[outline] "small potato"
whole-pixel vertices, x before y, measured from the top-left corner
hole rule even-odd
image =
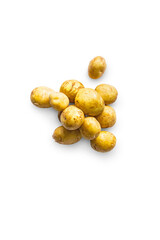
[[[107,105],[112,103],[116,101],[118,94],[118,93],[115,87],[112,86],[107,84],[101,84],[97,86],[95,90],[100,94],[103,99],[105,103],[105,105]]]
[[[58,92],[53,92],[55,93],[51,93],[49,97],[50,101],[50,105],[56,110],[59,111],[63,111],[67,106],[68,108],[69,103],[69,99],[68,98],[65,94]]]
[[[105,106],[103,111],[100,115],[96,116],[96,118],[100,124],[102,128],[106,128],[111,127],[116,123],[116,114],[115,110],[111,107],[109,106]]]
[[[62,111],[59,111],[58,114],[58,118],[61,123],[60,118]],[[71,105],[74,106],[76,105]]]
[[[80,128],[80,127],[83,123],[84,119],[84,113],[81,111],[82,110],[74,106],[71,105],[65,109],[61,114],[60,119],[62,124],[66,129],[70,130],[74,130]]]
[[[96,57],[90,61],[88,68],[88,73],[90,78],[95,79],[96,79],[100,78],[103,74],[107,66],[106,63],[105,59],[102,57],[98,56]]]
[[[91,147],[95,150],[99,152],[107,152],[111,150],[115,147],[116,143],[116,138],[112,133],[105,131],[101,131],[97,138],[94,138],[96,139],[90,141]]]
[[[62,126],[59,126],[61,127],[56,128],[54,132],[52,137],[53,137],[54,140],[58,143],[67,145],[76,143],[77,142],[81,139],[81,135],[79,129],[70,131],[66,129]]]
[[[86,117],[81,127],[80,128],[81,135],[86,139],[91,140],[97,137],[99,134],[101,130],[101,127],[98,121],[93,117]]]
[[[30,98],[32,103],[38,107],[43,108],[47,108],[51,107],[49,100],[49,95],[55,91],[47,87],[38,87],[34,89],[33,90],[31,93]]]
[[[104,107],[104,102],[102,98],[95,90],[88,88],[82,88],[84,89],[80,89],[77,94],[75,100],[75,105],[79,108],[84,112],[84,114],[91,116],[96,116],[100,114],[103,111]]]
[[[66,81],[62,84],[60,88],[60,92],[61,92],[68,96],[69,99],[71,103],[73,103],[75,99],[75,97],[77,93],[80,90],[78,89],[84,88],[83,84],[80,82],[76,80],[68,80]]]

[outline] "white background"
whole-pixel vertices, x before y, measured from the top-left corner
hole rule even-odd
[[[0,106],[1,112],[0,123],[0,136],[1,140],[0,155],[0,240],[7,240],[100,240],[143,240],[160,240],[160,96],[160,8],[159,1],[127,0],[83,0],[79,1],[71,0],[63,1],[35,0],[0,0]],[[32,105],[30,101],[30,91],[37,86],[48,86],[58,91],[62,82],[69,79],[76,79],[80,81],[87,87],[95,88],[99,83],[108,83],[113,85],[117,88],[119,93],[117,102],[113,105],[117,113],[117,124],[110,130],[117,136],[117,144],[114,150],[106,154],[98,153],[91,148],[88,141],[82,140],[74,145],[67,146],[56,144],[52,138],[53,130],[60,125],[56,112],[52,109],[40,109]],[[97,55],[103,56],[106,60],[108,67],[106,72],[100,80],[89,80],[87,69],[89,61]]]

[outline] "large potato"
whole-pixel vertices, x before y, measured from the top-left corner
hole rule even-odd
[[[59,126],[61,127],[56,128],[54,132],[52,137],[53,137],[54,140],[58,143],[67,145],[76,143],[77,142],[81,139],[81,135],[79,129],[70,131],[66,129],[62,126]]]
[[[106,105],[110,104],[116,101],[118,94],[118,93],[116,88],[110,85],[106,84],[101,84],[97,86],[95,90],[100,94],[104,101]]]
[[[81,135],[86,139],[91,140],[97,137],[99,134],[101,130],[101,127],[98,121],[93,117],[86,117],[81,127],[80,128]]]
[[[116,113],[114,109],[113,108],[109,106],[105,106],[104,109],[100,115],[96,116],[96,118],[100,124],[102,128],[106,128],[111,127],[116,123]]]
[[[80,127],[83,123],[84,119],[84,114],[81,109],[80,109],[75,106],[70,105],[69,107],[68,107],[61,113],[60,118],[62,124],[66,129],[70,130],[74,130],[80,128]]]
[[[104,107],[104,102],[102,98],[95,90],[88,88],[82,88],[84,89],[80,89],[77,94],[75,100],[75,105],[79,108],[84,112],[84,114],[91,116],[96,116],[100,114],[103,111]]]
[[[94,139],[90,141],[91,145],[91,147],[95,150],[99,152],[107,152],[111,150],[115,147],[116,143],[116,138],[112,133],[105,131],[101,131],[97,138]]]
[[[69,99],[68,98],[65,94],[58,92],[53,92],[55,93],[51,93],[49,97],[50,101],[50,105],[56,110],[59,111],[63,111],[67,106],[68,108],[69,103]]]
[[[47,87],[45,87],[41,86],[43,87],[38,87],[34,89],[33,90],[31,93],[30,98],[33,104],[37,106],[38,107],[42,108],[46,108],[51,107],[49,99],[50,94],[54,92],[55,91]]]
[[[90,78],[95,79],[100,78],[103,74],[107,66],[104,58],[99,56],[97,57],[96,57],[90,61],[88,69],[88,73]]]
[[[78,89],[84,88],[83,84],[80,82],[76,80],[68,80],[66,81],[62,84],[60,88],[60,92],[61,92],[68,96],[69,99],[71,103],[73,103],[75,99],[75,97],[77,93],[80,90]]]

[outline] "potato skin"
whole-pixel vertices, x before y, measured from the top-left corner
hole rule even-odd
[[[50,88],[42,86],[43,87],[38,87],[32,90],[30,97],[32,103],[36,106],[42,108],[47,108],[51,107],[49,100],[49,95],[55,91]]]
[[[55,93],[51,93],[49,97],[50,103],[50,104],[54,109],[58,111],[63,111],[67,106],[68,108],[69,103],[69,99],[68,98],[65,94],[58,92],[53,92]]]
[[[79,127],[83,124],[84,118],[84,114],[81,109],[80,109],[75,106],[69,105],[71,106],[69,106],[61,113],[60,118],[62,124],[66,129],[71,130],[75,130],[79,128],[81,128]]]
[[[81,135],[86,139],[91,140],[97,137],[99,134],[101,130],[101,127],[99,123],[96,119],[97,118],[91,117],[86,117],[84,120],[84,121],[81,127],[80,128]]]
[[[116,101],[118,94],[118,92],[116,88],[115,87],[108,84],[101,84],[97,86],[95,90],[100,94],[103,99],[105,103],[105,105],[111,104],[112,103]]]
[[[109,106],[105,106],[103,111],[100,115],[96,116],[96,118],[100,124],[102,128],[108,128],[113,126],[116,122],[116,114],[115,110],[111,107]]]
[[[76,80],[68,80],[64,82],[63,83],[60,88],[60,92],[61,92],[68,96],[70,102],[73,103],[75,99],[75,97],[77,93],[80,90],[78,89],[84,88],[83,84],[80,82]]]
[[[75,100],[75,105],[79,108],[84,112],[84,114],[91,116],[96,116],[100,114],[103,111],[104,107],[104,102],[100,95],[94,90],[90,88],[82,88],[84,89],[80,89],[77,94]]]
[[[91,147],[95,150],[99,152],[107,152],[111,150],[115,147],[116,143],[116,138],[112,133],[105,131],[101,131],[97,138],[94,139],[90,141]]]
[[[58,118],[61,123],[60,118],[62,111],[59,111],[58,114]]]
[[[57,143],[62,144],[68,145],[73,144],[79,141],[80,141],[81,137],[80,131],[77,129],[78,130],[74,130],[70,131],[66,129],[62,126],[61,126],[57,128],[56,128],[54,132],[52,138],[53,136],[53,138]]]
[[[101,77],[106,69],[107,65],[106,66],[106,62],[104,58],[100,56],[98,56],[94,58],[90,61],[88,68],[88,73],[89,77],[93,79],[97,79]]]

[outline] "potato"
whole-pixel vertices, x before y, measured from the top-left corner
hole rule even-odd
[[[68,80],[66,81],[62,84],[60,88],[60,92],[61,92],[68,96],[69,99],[71,103],[73,103],[75,99],[75,97],[79,89],[84,88],[83,84],[80,82],[76,80]]]
[[[62,111],[59,111],[58,114],[58,118],[61,123],[60,118]],[[71,105],[74,106],[76,105]]]
[[[116,114],[115,110],[111,107],[109,106],[105,106],[103,111],[100,115],[96,116],[96,118],[100,124],[102,128],[106,128],[111,127],[116,123]]]
[[[31,93],[30,98],[32,103],[38,107],[43,108],[47,108],[51,107],[49,100],[49,95],[55,91],[47,87],[45,87],[41,86],[43,87],[38,87],[34,89],[33,90]]]
[[[100,114],[103,111],[104,107],[104,102],[100,95],[94,90],[89,88],[82,88],[84,89],[80,89],[77,94],[75,100],[75,105],[79,108],[84,112],[84,114],[91,116],[96,116]]]
[[[74,130],[80,128],[80,127],[83,123],[84,119],[84,113],[78,108],[74,106],[71,105],[65,109],[61,114],[60,119],[62,124],[66,129],[70,130]]]
[[[88,68],[88,73],[90,78],[95,79],[96,79],[100,78],[103,74],[107,66],[104,58],[99,56],[96,57],[90,61]]]
[[[104,101],[106,105],[110,104],[116,101],[118,94],[118,93],[115,87],[112,86],[107,84],[101,84],[97,86],[95,90],[100,94]]]
[[[52,137],[53,137],[54,140],[58,143],[67,145],[76,143],[77,142],[81,139],[81,135],[79,129],[70,131],[66,129],[62,126],[59,126],[61,127],[56,128],[54,132]]]
[[[67,106],[68,108],[69,103],[69,99],[68,98],[65,94],[58,92],[53,92],[55,93],[51,93],[49,97],[50,103],[50,104],[54,109],[58,111],[63,111]]]
[[[97,137],[99,134],[101,130],[101,127],[98,121],[93,117],[86,117],[84,120],[84,121],[81,127],[80,128],[81,135],[86,139],[91,140]]]
[[[112,133],[105,131],[101,131],[97,138],[94,139],[90,141],[91,147],[95,150],[99,152],[107,152],[111,150],[115,147],[116,143],[116,138]]]

